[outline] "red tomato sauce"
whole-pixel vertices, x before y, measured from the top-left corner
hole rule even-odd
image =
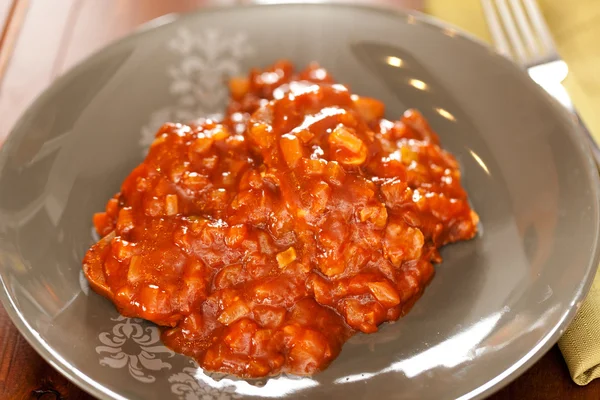
[[[442,262],[437,249],[446,244],[475,237],[478,220],[461,185],[457,161],[440,147],[438,138],[418,111],[408,110],[398,122],[383,119],[384,105],[377,100],[353,95],[316,64],[297,74],[290,63],[282,61],[265,70],[252,70],[248,77],[230,80],[231,99],[223,121],[200,120],[189,125],[169,123],[160,128],[145,160],[124,180],[120,192],[107,202],[106,211],[94,215],[93,222],[102,239],[87,252],[82,266],[94,290],[110,299],[124,316],[143,318],[163,326],[162,339],[173,350],[194,357],[204,369],[257,378],[278,373],[313,374],[325,368],[338,356],[345,341],[356,332],[373,333],[383,322],[394,321],[408,312],[435,273],[432,263]]]

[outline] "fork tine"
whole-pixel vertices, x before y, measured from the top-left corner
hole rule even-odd
[[[512,15],[505,0],[497,0],[496,4],[505,29],[513,47],[517,59],[520,63],[524,63],[527,59],[527,55],[520,36],[512,17]]]
[[[520,0],[509,0],[513,14],[515,18],[522,37],[525,41],[530,54],[537,57],[541,53],[537,43],[529,22],[527,18],[521,2]]]
[[[492,5],[492,0],[483,0],[481,1],[483,8],[484,13],[487,21],[492,38],[499,53],[507,57],[511,57],[510,47],[507,41],[504,33],[502,29],[493,4]]]
[[[556,51],[552,36],[547,25],[544,20],[543,16],[535,0],[524,0],[524,5],[527,10],[529,17],[541,40],[544,46],[546,51],[556,53]]]

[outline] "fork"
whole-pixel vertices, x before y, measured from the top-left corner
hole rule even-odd
[[[597,165],[600,166],[600,148],[576,111],[566,90],[562,84],[568,73],[568,66],[561,58],[557,50],[549,29],[537,4],[536,0],[481,0],[484,13],[496,50],[501,54],[512,60],[528,72],[531,78],[570,112],[587,136]]]

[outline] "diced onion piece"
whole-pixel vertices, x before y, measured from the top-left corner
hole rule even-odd
[[[319,332],[309,329],[307,329],[295,335],[289,339],[291,343],[288,356],[289,370],[292,373],[301,375],[314,374],[322,364],[330,360],[332,353],[331,347],[323,334]]]
[[[105,212],[98,212],[100,213],[95,213],[93,216],[93,224],[96,230],[99,234],[102,234],[107,228],[110,224],[110,220],[109,215]]]
[[[123,261],[131,258],[134,248],[135,244],[132,244],[120,237],[114,241],[112,247],[114,256],[120,261]]]
[[[383,118],[385,111],[385,107],[383,103],[373,98],[357,96],[355,95],[353,99],[354,104],[360,116],[368,123],[374,122],[379,119]]]
[[[276,257],[279,267],[280,268],[284,268],[296,260],[297,256],[295,249],[293,247],[289,247],[288,249],[284,251],[277,254]]]
[[[275,329],[281,325],[284,321],[286,314],[286,309],[282,307],[274,307],[266,305],[259,305],[254,307],[253,312],[254,320],[262,327],[270,328]]]
[[[410,131],[408,127],[403,123],[400,121],[396,121],[390,131],[390,137],[393,139],[397,140],[410,137]]]
[[[146,215],[154,217],[158,216],[163,214],[163,210],[165,202],[166,201],[160,201],[162,200],[157,197],[153,197],[149,199],[146,199],[145,204],[146,202],[144,209]]]
[[[358,124],[358,121],[354,114],[350,112],[345,112],[343,113],[338,115],[339,123],[347,127],[352,128],[356,128]]]
[[[133,255],[131,258],[127,275],[127,279],[129,283],[134,283],[138,281],[142,278],[142,257],[139,255]]]
[[[181,312],[185,314],[186,313],[198,309],[199,304],[206,299],[207,293],[206,281],[202,277],[196,276],[184,276],[182,284],[177,296],[177,301]]]
[[[248,319],[241,319],[234,324],[230,325],[226,335],[222,339],[234,353],[247,354],[252,351],[253,343],[253,337],[257,330],[257,324]]]
[[[216,153],[212,155],[203,157],[200,163],[203,167],[210,171],[214,170],[217,165],[219,161],[219,157]]]
[[[165,209],[166,215],[172,216],[178,213],[178,200],[177,195],[173,194],[169,194],[166,196],[165,203]]]
[[[475,211],[471,210],[470,215],[472,222],[473,225],[475,225],[479,224],[480,220],[479,216],[478,215]]]
[[[353,153],[359,153],[364,145],[364,143],[357,137],[347,128],[342,125],[338,125],[333,131],[330,135],[328,139],[331,145],[339,148],[344,148]]]
[[[192,144],[190,148],[190,151],[198,154],[202,154],[207,152],[211,147],[214,141],[215,140],[211,137],[206,136],[202,134],[200,134],[200,135]]]
[[[403,164],[408,165],[409,165],[414,162],[418,162],[418,153],[408,145],[403,145],[400,149],[401,160]]]
[[[121,303],[125,303],[131,301],[131,300],[135,294],[134,290],[128,285],[126,285],[119,289],[115,295],[115,298]]]
[[[270,365],[272,365],[270,359],[269,361],[254,359],[248,363],[248,370],[252,376],[262,377],[267,375],[271,369]]]
[[[234,302],[221,313],[217,319],[220,323],[227,326],[231,324],[241,318],[247,315],[250,311],[249,307],[247,306],[245,302],[241,300],[238,300]]]
[[[119,212],[117,223],[117,230],[124,233],[129,232],[134,227],[133,214],[131,207],[123,207]]]
[[[244,77],[234,77],[229,80],[229,88],[231,95],[233,99],[239,100],[245,96],[248,92],[250,87],[250,83],[248,78]]]
[[[412,189],[408,187],[407,183],[396,179],[394,179],[384,183],[381,187],[381,192],[385,200],[386,206],[392,208],[401,207],[405,202],[410,201],[413,197],[414,193]]]
[[[385,281],[383,282],[368,282],[367,285],[369,289],[375,298],[385,307],[394,307],[400,303],[400,299],[397,291],[389,282]]]
[[[275,139],[274,135],[272,131],[272,126],[265,123],[258,122],[249,126],[247,133],[250,139],[258,146],[260,150],[265,150],[270,148],[273,144]]]
[[[403,223],[388,223],[383,240],[384,253],[389,260],[397,267],[401,265],[403,261],[416,259],[420,257],[424,243],[424,238],[423,234],[419,229],[411,227]]]
[[[116,236],[116,232],[113,230],[98,241],[98,245],[101,247],[103,247],[109,244]]]
[[[326,170],[327,177],[330,183],[334,185],[338,186],[342,185],[346,174],[344,170],[337,161],[331,161],[327,163]]]
[[[306,129],[302,129],[297,131],[294,131],[296,136],[304,143],[307,143],[314,138],[315,135],[313,133]]]
[[[319,275],[315,274],[314,273],[314,277],[311,281],[312,287],[314,294],[315,299],[318,303],[331,306],[333,303],[333,285],[327,280]]]
[[[297,338],[301,337],[302,332],[302,328],[300,326],[296,325],[285,325],[282,330],[285,336],[287,336],[291,338]]]
[[[200,191],[205,188],[211,184],[210,180],[206,176],[196,173],[198,172],[185,172],[182,178],[181,183],[185,188],[190,190],[196,192]]]
[[[439,140],[437,136],[431,129],[428,123],[420,112],[414,109],[406,110],[402,118],[402,122],[418,134],[423,141],[438,144]]]
[[[375,302],[367,303],[363,303],[359,300],[354,298],[349,298],[344,300],[344,310],[347,323],[353,328],[366,333],[372,333],[378,330],[377,326],[381,321],[384,316],[382,306]]]
[[[227,236],[225,237],[225,241],[228,246],[235,247],[240,246],[245,239],[247,238],[248,234],[248,227],[244,224],[237,225],[230,226]]]
[[[142,177],[138,177],[136,180],[136,190],[139,192],[143,192],[147,190],[148,188],[148,181],[146,178]]]
[[[386,206],[382,204],[376,206],[369,206],[364,208],[360,210],[359,215],[359,219],[363,222],[368,221],[372,223],[375,227],[380,229],[384,228],[387,222],[387,218],[388,216]]]
[[[150,284],[141,288],[138,293],[139,304],[144,306],[139,313],[141,318],[153,320],[160,315],[164,315],[171,312],[170,299],[168,293],[153,284]]]
[[[303,167],[304,171],[307,175],[320,175],[324,173],[327,166],[327,161],[322,159],[311,159],[305,158],[302,162]]]
[[[114,198],[111,198],[108,202],[106,207],[106,211],[109,215],[113,215],[117,214],[119,203],[118,199]]]
[[[203,326],[204,320],[203,322],[203,317],[201,313],[192,313],[186,317],[181,324],[182,328],[191,333],[195,333],[200,332]]]
[[[367,147],[361,139],[354,135],[351,130],[342,125],[338,125],[328,137],[329,144],[335,149],[345,150],[346,155],[338,157],[338,161],[347,165],[359,165],[365,162],[367,155]]]
[[[225,126],[224,126],[220,124],[216,126],[212,129],[211,130],[211,138],[218,141],[223,140],[229,137],[229,133]]]
[[[313,200],[312,209],[313,212],[322,212],[326,207],[328,202],[331,195],[331,187],[325,182],[321,181],[314,184],[314,186],[311,191],[311,196]]]
[[[235,264],[229,265],[220,270],[215,276],[213,280],[213,287],[217,290],[233,287],[237,284],[244,279],[244,273],[242,264]]]
[[[166,141],[166,139],[168,135],[166,134],[161,134],[154,139],[150,147],[154,147],[161,144]]]
[[[302,146],[299,139],[295,136],[290,134],[284,134],[280,139],[280,147],[283,155],[286,162],[290,168],[294,168],[303,155],[303,151]]]

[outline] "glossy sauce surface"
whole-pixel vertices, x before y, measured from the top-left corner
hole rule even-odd
[[[295,75],[291,64],[282,60],[265,71],[253,70],[248,77],[230,80],[231,100],[223,121],[200,120],[193,124],[166,124],[159,130],[146,158],[125,180],[119,193],[107,203],[105,212],[94,215],[94,225],[103,238],[86,253],[83,268],[95,291],[111,299],[123,315],[143,318],[164,326],[162,337],[166,345],[197,360],[205,369],[254,378],[284,372],[306,375],[321,371],[338,355],[344,342],[357,331],[375,333],[379,324],[395,320],[408,312],[434,274],[433,262],[441,262],[438,247],[475,236],[478,217],[469,207],[456,160],[439,146],[438,139],[419,112],[410,109],[398,122],[383,119],[384,105],[377,100],[353,95],[316,64]]]

